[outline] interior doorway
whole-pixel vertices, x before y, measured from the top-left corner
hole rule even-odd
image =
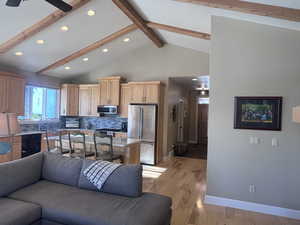
[[[209,76],[200,76],[198,77],[177,77],[169,79],[169,87],[168,91],[169,109],[168,132],[168,147],[171,151],[173,150],[176,156],[203,159],[207,159],[207,153],[208,131],[207,133],[208,123],[209,97]]]

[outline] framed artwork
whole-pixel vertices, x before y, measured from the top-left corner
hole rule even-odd
[[[282,113],[282,97],[235,97],[234,124],[234,129],[244,129],[267,130],[281,131]]]

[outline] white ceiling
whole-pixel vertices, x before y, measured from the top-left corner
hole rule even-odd
[[[22,70],[35,72],[61,59],[82,48],[111,34],[132,23],[110,0],[93,0],[84,6],[65,17],[41,32],[12,49],[7,53],[0,55],[0,64]],[[149,21],[180,27],[201,32],[211,33],[211,15],[223,16],[292,29],[300,30],[300,23],[225,10],[206,7],[204,6],[170,0],[130,0],[137,10]],[[125,36],[106,45],[102,48],[109,48],[109,52],[104,54],[101,49],[93,51],[85,56],[89,58],[89,62],[83,62],[81,58],[75,60],[62,67],[47,72],[46,74],[64,78],[70,76],[85,74],[95,70],[98,67],[119,57],[125,57],[134,49],[149,43],[149,39],[140,31],[136,31],[126,35],[131,38],[131,42],[125,44],[122,40]],[[4,42],[26,28],[36,23],[44,17],[57,10],[45,1],[37,0],[29,0],[21,3],[21,7],[17,8],[4,7],[5,1],[1,1],[0,6],[0,43]],[[195,38],[165,31],[157,30],[156,32],[168,43],[179,46],[205,52],[209,52],[210,46],[210,41]],[[300,9],[300,0],[248,0],[250,1],[283,6]],[[87,12],[90,8],[96,11],[96,15],[92,17],[87,16]],[[64,25],[70,26],[69,32],[61,32],[60,27]],[[38,45],[34,42],[39,39],[45,40],[45,45]],[[17,51],[21,51],[25,54],[20,57],[13,55]],[[72,70],[65,70],[64,66],[70,66]]]

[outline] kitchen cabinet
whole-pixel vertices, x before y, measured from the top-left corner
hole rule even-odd
[[[79,108],[79,86],[75,84],[63,84],[61,88],[61,115],[66,116],[78,116]]]
[[[0,112],[6,112],[15,113],[18,115],[24,115],[24,102],[25,84],[25,80],[16,76],[12,75],[14,74],[2,73],[0,71]],[[1,75],[4,74],[6,75]]]
[[[119,106],[120,102],[120,85],[121,77],[119,76],[113,76],[111,77],[107,77],[101,78],[99,79],[100,95],[100,105],[104,105],[102,106],[108,105],[115,106]]]
[[[79,115],[82,116],[98,116],[97,109],[97,108],[99,104],[99,85],[79,85]]]
[[[131,103],[135,103],[158,104],[160,101],[160,96],[161,82],[159,81],[154,81],[152,82],[129,82],[129,84],[131,87]]]
[[[12,138],[12,152],[9,153],[4,155],[0,155],[0,163],[8,162],[12,160],[16,160],[21,158],[21,136],[16,136]],[[0,142],[10,142],[9,138],[7,137],[2,137],[1,139],[0,137]]]
[[[120,109],[120,117],[128,118],[128,105],[130,104],[131,98],[131,88],[129,84],[121,84],[121,92]]]

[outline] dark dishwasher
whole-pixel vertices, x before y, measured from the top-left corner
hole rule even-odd
[[[27,135],[23,135],[22,138],[22,158],[32,155],[41,151],[41,134],[29,134]]]

